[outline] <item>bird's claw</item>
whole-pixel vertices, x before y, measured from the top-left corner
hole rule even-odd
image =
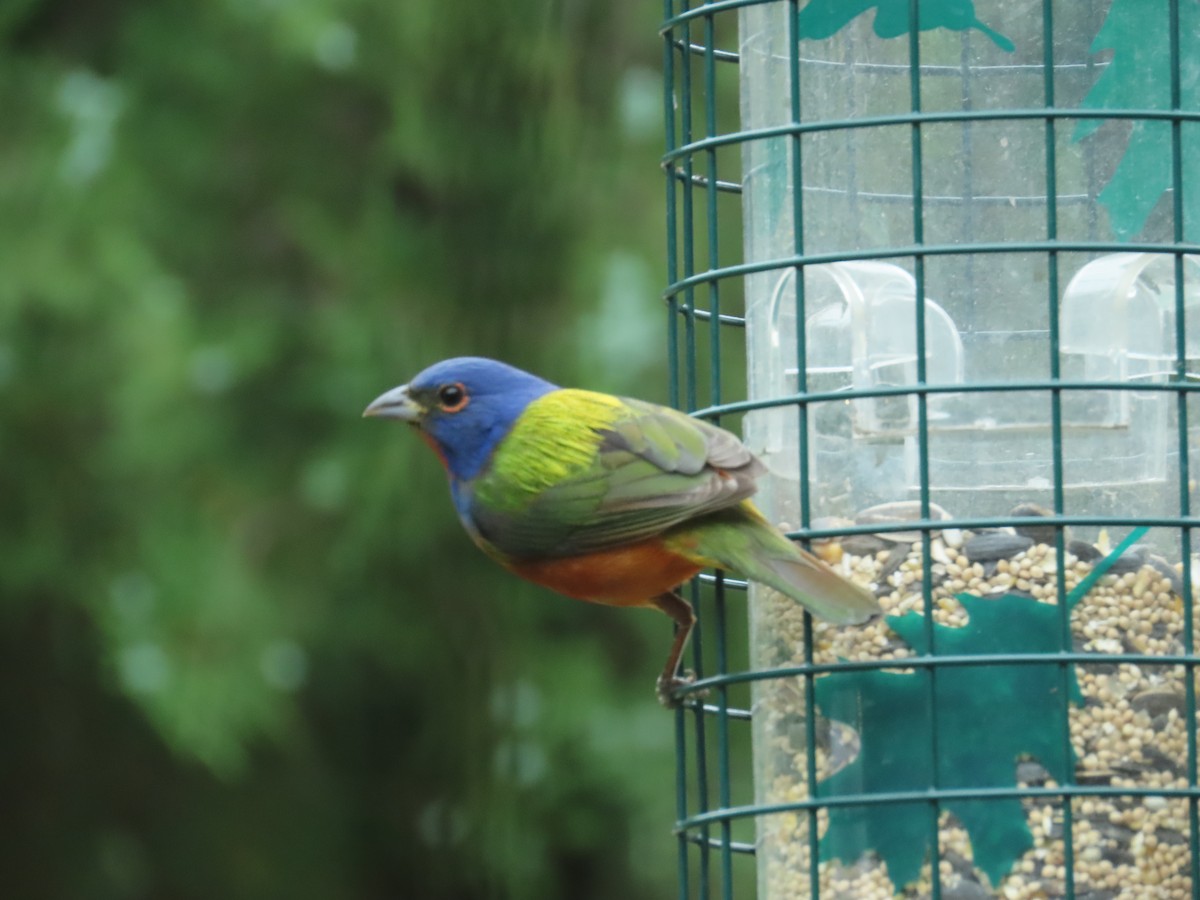
[[[669,676],[665,675],[660,676],[656,683],[656,692],[659,702],[664,706],[672,709],[677,708],[684,703],[686,699],[676,695],[676,691],[691,685],[696,681],[696,675],[689,670],[678,674]],[[703,691],[695,694],[693,699],[697,701],[708,692]]]

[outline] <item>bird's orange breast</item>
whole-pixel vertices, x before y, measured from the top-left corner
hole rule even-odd
[[[513,572],[533,582],[572,598],[618,606],[638,606],[692,578],[701,570],[702,566],[666,548],[661,539],[655,538],[627,546],[570,557],[538,561],[520,561],[507,564]]]

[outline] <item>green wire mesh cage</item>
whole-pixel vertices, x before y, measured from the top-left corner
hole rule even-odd
[[[675,404],[742,432],[771,470],[759,497],[765,512],[845,575],[873,588],[886,615],[863,628],[831,629],[776,593],[749,586],[749,635],[740,601],[747,586],[714,573],[692,587],[700,619],[689,661],[698,677],[676,719],[680,898],[1059,898],[1127,900],[1200,896],[1192,538],[1200,334],[1200,7],[1191,0],[720,0],[704,4],[665,0],[664,42],[670,359]]]

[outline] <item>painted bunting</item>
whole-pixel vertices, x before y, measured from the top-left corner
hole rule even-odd
[[[733,571],[791,597],[822,618],[838,624],[862,623],[880,611],[872,593],[847,581],[772,526],[748,500],[766,467],[731,433],[666,406],[584,390],[562,388],[509,365],[485,358],[465,357],[441,361],[371,402],[363,415],[403,420],[416,428],[447,469],[455,509],[468,534],[483,551],[513,573],[569,597],[616,606],[659,608],[676,622],[675,638],[657,686],[659,699],[671,706],[675,689],[690,680],[677,674],[680,657],[694,623],[692,607],[673,590],[706,567]]]

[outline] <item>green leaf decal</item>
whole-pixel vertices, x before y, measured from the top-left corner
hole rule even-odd
[[[875,8],[874,31],[880,38],[895,38],[910,32],[910,0],[879,0],[875,3],[858,0],[847,2],[840,0],[811,0],[799,14],[800,36],[809,39],[824,39],[832,36],[855,18]],[[1012,52],[1015,48],[1011,40],[977,19],[972,0],[924,0],[920,5],[919,29],[925,31],[941,27],[957,31],[975,28],[982,32],[1004,51]]]
[[[936,682],[937,726],[937,783],[944,788],[1013,787],[1018,757],[1034,756],[1056,780],[1065,780],[1074,763],[1066,754],[1063,739],[1067,704],[1061,701],[1062,675],[1057,665],[967,666],[941,670]],[[861,752],[854,762],[818,785],[820,797],[926,789],[934,782],[927,670],[908,673],[877,671],[834,673],[816,682],[817,702],[824,716],[863,727]],[[928,804],[902,803],[830,809],[830,826],[821,844],[821,858],[850,862],[872,849],[885,861],[897,888],[915,880],[929,848]],[[1016,594],[989,600],[966,594],[958,596],[971,619],[962,629],[934,625],[938,655],[974,655],[1057,651],[1062,645],[1060,609]],[[957,816],[970,835],[976,864],[995,884],[1033,843],[1019,799],[950,801],[943,807]],[[922,615],[910,613],[889,619],[889,625],[916,651],[928,652]],[[1068,676],[1069,700],[1079,703],[1082,699],[1073,669]]]
[[[942,669],[935,684],[937,754],[936,783],[943,788],[1013,787],[1018,758],[1035,757],[1055,780],[1063,784],[1074,769],[1074,754],[1063,745],[1068,705],[1062,698],[1063,677],[1056,663],[1011,665],[970,665]],[[816,702],[823,716],[857,727],[862,744],[854,761],[817,785],[820,798],[862,793],[873,798],[894,792],[927,790],[935,781],[928,669],[906,673],[875,670],[835,672],[816,680]],[[929,849],[928,804],[916,802],[830,808],[828,829],[820,844],[821,858],[852,863],[870,849],[886,862],[893,885],[900,888],[916,879]],[[956,596],[970,617],[966,627],[933,626],[937,656],[964,656],[1055,652],[1065,645],[1059,608],[1016,593],[989,600],[966,593]],[[970,836],[975,864],[996,885],[1033,843],[1019,799],[945,801],[943,808],[956,815]],[[1072,609],[1123,554],[1147,533],[1146,526],[1132,530],[1066,598],[1067,609]],[[919,654],[930,652],[922,614],[889,617],[888,625]],[[1083,699],[1073,667],[1067,668],[1067,701],[1080,705]]]
[[[1171,63],[1168,7],[1157,0],[1115,0],[1090,50],[1096,55],[1111,50],[1111,60],[1080,105],[1085,109],[1169,109],[1171,105]],[[1124,241],[1138,236],[1163,193],[1172,186],[1171,125],[1168,121],[1134,121],[1123,157],[1098,199],[1108,209],[1114,234]],[[1179,4],[1180,30],[1180,107],[1186,110],[1200,109],[1200,8],[1194,3]],[[1185,185],[1193,185],[1200,176],[1200,163],[1195,152],[1200,134],[1195,123],[1182,124],[1182,174]],[[1184,232],[1191,237],[1200,221],[1200,191],[1184,189]],[[1121,121],[1085,120],[1079,123],[1073,137],[1077,142],[1102,129],[1106,131],[1126,127]]]

